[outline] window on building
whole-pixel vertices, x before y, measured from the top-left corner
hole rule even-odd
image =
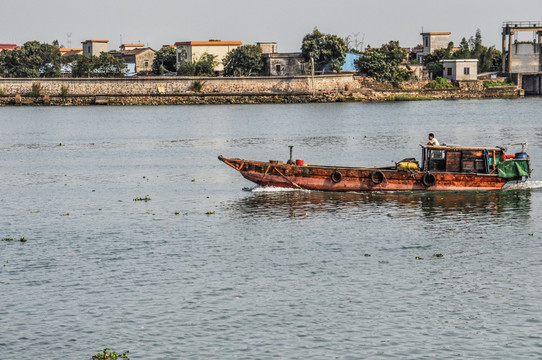
[[[281,66],[282,65],[278,64],[276,66],[276,73],[279,74],[281,73]]]
[[[427,37],[425,37],[425,47],[429,47],[429,38]]]
[[[465,69],[464,67],[464,75],[469,75],[470,73],[470,68],[466,67]]]
[[[452,75],[452,68],[447,68],[447,75],[450,76]]]

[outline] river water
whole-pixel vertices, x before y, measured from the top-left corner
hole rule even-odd
[[[378,358],[417,359],[427,358],[529,359],[542,358],[542,149],[541,97],[516,100],[453,101],[292,105],[140,107],[0,107],[0,238],[14,238],[0,241],[0,354],[2,359],[86,359],[108,347],[119,353],[129,350],[130,359],[355,359]],[[441,142],[491,146],[527,142],[534,172],[531,181],[502,192],[373,194],[284,191],[255,187],[218,160],[216,156],[288,160],[288,145],[294,145],[294,156],[312,164],[386,166],[407,157],[419,157],[428,132],[434,132]]]

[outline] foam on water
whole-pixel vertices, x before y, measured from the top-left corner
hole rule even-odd
[[[255,193],[267,193],[286,192],[295,192],[304,191],[308,191],[310,190],[296,189],[292,188],[274,187],[270,187],[260,186],[258,185],[252,188],[246,188],[243,190],[249,191]]]
[[[526,182],[522,182],[508,186],[504,189],[502,190],[507,191],[528,190],[533,190],[542,189],[542,181],[524,181]]]

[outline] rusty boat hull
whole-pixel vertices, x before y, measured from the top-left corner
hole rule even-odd
[[[324,191],[348,192],[379,191],[448,191],[481,190],[497,191],[502,189],[505,184],[512,181],[522,181],[522,176],[503,178],[494,173],[483,174],[473,173],[460,173],[456,172],[402,169],[395,167],[373,167],[375,168],[308,165],[298,165],[272,161],[268,162],[247,160],[219,156],[219,159],[239,172],[245,178],[250,181],[262,186]]]

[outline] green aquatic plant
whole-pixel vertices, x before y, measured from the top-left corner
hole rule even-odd
[[[423,260],[423,257],[417,256],[416,255],[416,260]]]
[[[1,241],[11,241],[15,240],[11,237],[6,237],[1,239],[3,240]]]
[[[206,212],[206,215],[214,215],[215,213],[215,211],[210,211]]]
[[[138,197],[134,198],[133,201],[144,201],[146,202],[151,200],[151,199],[147,194],[144,198]]]
[[[116,352],[109,348],[105,348],[102,353],[96,353],[98,354],[92,356],[92,360],[104,360],[109,359],[113,360],[118,359],[129,359],[127,355],[130,351],[127,351],[122,354],[117,354]]]
[[[369,257],[372,255],[368,253],[365,253],[364,255],[365,257]]]
[[[22,237],[21,239],[20,237],[20,242],[25,242],[28,240],[24,237]]]
[[[438,254],[434,254],[433,257],[435,257],[439,258],[443,257],[443,254],[441,253],[436,253]]]

